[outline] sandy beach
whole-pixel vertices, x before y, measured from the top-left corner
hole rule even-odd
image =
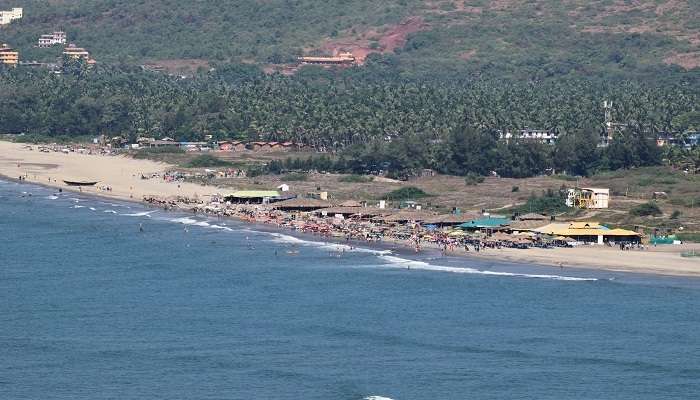
[[[78,192],[78,188],[67,187],[62,180],[89,181],[100,181],[96,187],[82,188],[82,193],[125,200],[140,201],[146,196],[183,196],[207,200],[209,196],[222,192],[218,188],[188,183],[172,183],[159,179],[141,179],[142,174],[161,174],[169,169],[169,165],[146,160],[137,160],[121,156],[107,156],[54,152],[47,153],[27,149],[27,145],[0,141],[0,175],[13,179],[24,176],[27,182],[50,186]],[[552,266],[558,269],[571,267],[683,276],[700,276],[700,258],[686,258],[679,256],[682,252],[693,250],[700,252],[700,244],[685,244],[681,245],[652,247],[644,250],[621,251],[616,248],[601,246],[585,246],[574,248],[487,249],[479,253],[458,250],[451,254],[499,259],[522,263],[532,263]],[[102,190],[107,186],[112,190]]]
[[[144,196],[156,195],[165,197],[170,196],[202,197],[206,200],[208,196],[216,193],[216,188],[187,183],[169,183],[159,179],[141,179],[141,174],[162,173],[168,169],[169,165],[146,160],[138,160],[121,156],[108,156],[54,152],[45,153],[37,150],[37,146],[32,146],[35,150],[27,150],[26,145],[0,141],[0,175],[13,179],[25,175],[27,182],[57,187],[68,190],[78,191],[78,188],[67,187],[62,180],[83,181],[99,181],[95,187],[84,187],[80,190],[84,193],[126,200],[141,201]],[[110,191],[100,190],[100,187],[110,186]]]

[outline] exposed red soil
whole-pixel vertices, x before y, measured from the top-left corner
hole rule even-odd
[[[668,64],[673,64],[678,65],[688,70],[700,67],[700,52],[690,52],[692,53],[676,54],[672,55],[665,58],[664,62]]]
[[[381,29],[377,28],[365,31],[353,37],[347,37],[340,39],[327,41],[320,49],[329,54],[333,54],[344,51],[351,52],[356,58],[358,64],[363,64],[369,54],[376,53],[387,53],[392,52],[396,49],[404,46],[409,35],[424,29],[428,26],[424,21],[422,17],[410,17],[398,24]],[[375,39],[378,45],[372,49],[371,44]]]

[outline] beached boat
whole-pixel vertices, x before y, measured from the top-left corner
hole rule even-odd
[[[63,180],[64,183],[69,186],[92,186],[96,185],[99,181],[73,181]]]

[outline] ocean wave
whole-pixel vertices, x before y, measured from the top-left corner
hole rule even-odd
[[[199,226],[202,227],[214,229],[228,231],[230,232],[234,230],[225,226],[220,225],[212,224],[206,221],[202,221],[198,220],[188,217],[180,217],[182,218],[165,219],[168,221],[178,223],[185,225]]]
[[[85,206],[75,205],[73,205],[72,208],[77,209],[81,208],[85,208]]]
[[[311,246],[331,251],[342,252],[356,252],[373,254],[378,255],[385,255],[392,254],[392,250],[376,250],[342,244],[338,243],[307,240],[302,239],[289,235],[273,232],[263,232],[273,236],[273,242],[305,246]]]
[[[145,216],[150,217],[150,214],[156,211],[145,211],[143,212],[133,213],[125,214],[121,214],[119,215],[126,216],[138,217]]]
[[[117,214],[117,212],[113,210],[105,210],[102,212],[107,213]]]
[[[90,207],[88,208],[92,211],[97,211],[96,208],[92,207]]]
[[[394,256],[382,255],[380,258],[387,261],[383,266],[407,268],[419,270],[457,273],[466,274],[473,274],[493,276],[515,277],[539,279],[546,279],[564,281],[597,281],[597,278],[585,278],[545,274],[534,274],[516,273],[485,270],[478,270],[473,268],[463,267],[455,267],[441,266],[427,263],[422,261],[410,260]]]
[[[59,198],[58,196],[52,195],[51,196],[47,196],[46,199],[53,200],[55,200]]]
[[[226,231],[230,232],[234,231],[234,230],[228,227],[224,226],[222,226],[214,224],[210,224],[209,227],[213,229],[217,229]]]
[[[363,398],[363,400],[393,400],[392,398],[381,396],[377,396],[371,395],[373,396],[368,396]]]

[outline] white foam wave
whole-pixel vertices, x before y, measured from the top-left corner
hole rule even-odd
[[[337,252],[359,252],[380,255],[387,255],[392,253],[391,250],[375,250],[336,243],[307,240],[302,239],[289,235],[273,232],[268,232],[269,235],[273,236],[273,242],[290,244],[304,246],[311,246]]]
[[[46,199],[53,200],[55,200],[59,198],[58,196],[53,195],[51,196],[47,196]]]
[[[131,216],[135,217],[146,216],[150,217],[150,214],[156,211],[145,211],[143,212],[133,213],[125,214],[121,214],[119,215],[126,216]]]
[[[211,224],[205,221],[200,221],[192,218],[186,217],[179,218],[169,219],[169,221],[187,225],[197,226],[226,231],[234,231],[230,228],[222,225]]]
[[[75,205],[74,204],[72,208],[77,209],[81,208],[85,208],[85,206]]]
[[[117,214],[117,212],[113,210],[105,210],[102,212],[107,213]]]
[[[394,256],[383,255],[379,257],[389,262],[383,266],[407,268],[421,270],[445,272],[468,274],[488,275],[493,276],[515,277],[541,279],[546,279],[564,281],[596,281],[599,279],[593,278],[584,278],[545,274],[533,274],[517,273],[483,270],[479,270],[472,268],[451,267],[435,265],[420,261],[410,260]]]
[[[90,207],[88,208],[92,211],[96,211],[96,208],[92,207]]]
[[[376,396],[368,396],[362,399],[365,400],[394,400],[388,397]]]
[[[229,227],[212,224],[209,227],[213,229],[217,229],[226,231],[231,232],[234,230],[230,228]]]

